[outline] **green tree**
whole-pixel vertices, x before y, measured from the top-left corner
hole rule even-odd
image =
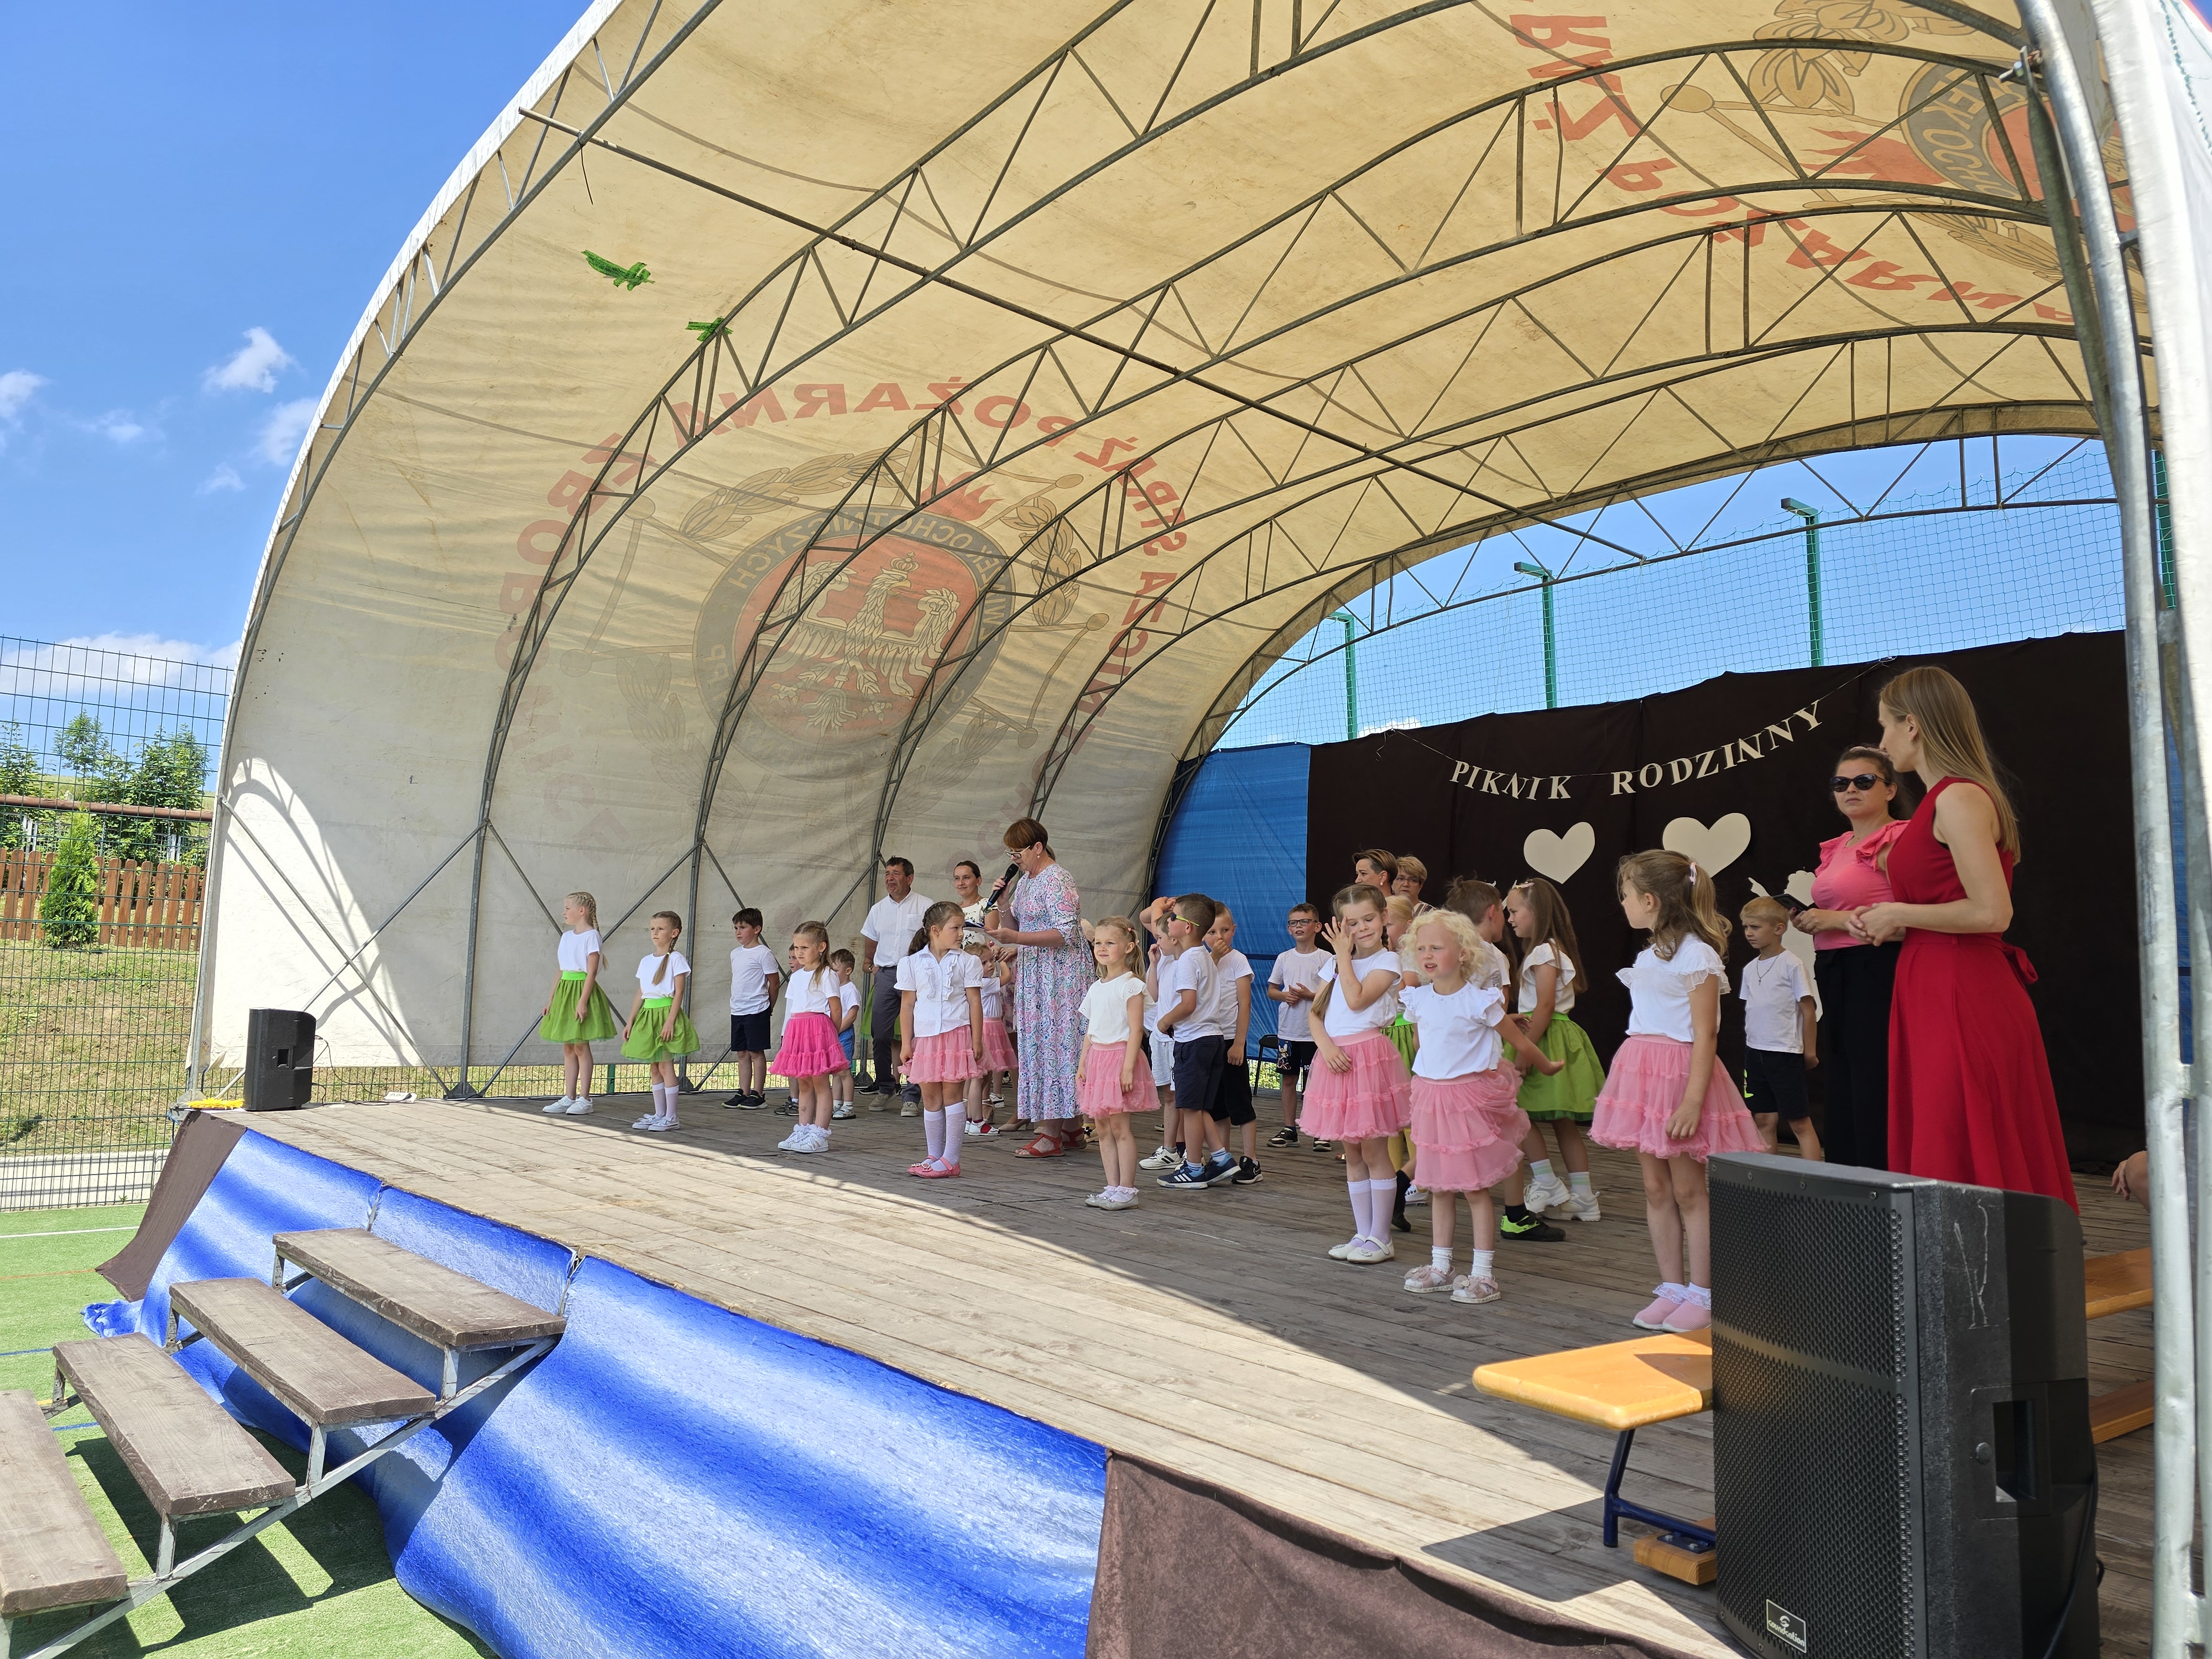
[[[100,876],[97,851],[97,827],[91,814],[72,813],[50,867],[41,905],[40,921],[47,945],[57,948],[92,944],[98,935]]]
[[[46,795],[47,786],[39,767],[36,752],[24,741],[20,726],[10,722],[0,725],[0,794],[38,797]],[[0,848],[20,848],[28,845],[52,815],[29,808],[0,808]]]
[[[204,799],[207,757],[205,747],[187,726],[158,734],[146,743],[121,780],[110,786],[101,799],[138,805],[190,810],[199,807]],[[179,821],[120,815],[100,815],[103,849],[111,856],[136,860],[154,860],[165,856],[173,840],[179,843],[180,857],[196,863],[204,854],[199,825]]]
[[[81,712],[66,723],[56,734],[52,746],[57,756],[81,783],[97,780],[113,768],[114,756],[100,721],[91,714]]]

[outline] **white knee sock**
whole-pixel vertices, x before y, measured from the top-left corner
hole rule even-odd
[[[1370,1221],[1371,1225],[1368,1237],[1382,1243],[1390,1229],[1395,1206],[1396,1182],[1394,1177],[1369,1182]]]
[[[653,1103],[652,1115],[656,1118],[662,1116],[665,1110],[663,1095],[663,1086],[656,1081],[648,1085]]]
[[[941,1158],[945,1152],[945,1115],[944,1111],[924,1109],[923,1115],[927,1147],[927,1156],[933,1159]]]
[[[948,1105],[943,1115],[943,1143],[937,1154],[948,1167],[959,1167],[965,1126],[965,1103],[956,1101]]]
[[[664,1120],[672,1122],[676,1120],[678,1087],[673,1084],[662,1085],[659,1114]]]
[[[1370,1237],[1372,1223],[1369,1183],[1359,1180],[1348,1180],[1348,1194],[1355,1224],[1355,1237]]]

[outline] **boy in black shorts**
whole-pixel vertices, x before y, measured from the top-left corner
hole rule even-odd
[[[1745,943],[1759,954],[1742,970],[1739,989],[1745,1006],[1744,1083],[1747,1103],[1771,1150],[1778,1149],[1778,1123],[1787,1120],[1804,1158],[1822,1160],[1821,1145],[1810,1118],[1804,1073],[1817,1065],[1816,1002],[1802,964],[1784,947],[1790,920],[1788,909],[1777,898],[1755,896],[1741,912]]]
[[[1216,918],[1218,905],[1205,895],[1193,894],[1179,896],[1168,920],[1167,954],[1160,972],[1158,1030],[1173,1039],[1175,1087],[1184,1148],[1182,1164],[1158,1179],[1160,1188],[1176,1191],[1199,1190],[1232,1178],[1237,1169],[1228,1153],[1224,1127],[1227,1107],[1218,1098],[1229,1032],[1218,1018],[1218,968],[1204,941]]]
[[[1317,1048],[1310,1037],[1310,1009],[1320,986],[1320,969],[1333,958],[1314,943],[1321,921],[1316,906],[1301,902],[1288,911],[1287,927],[1293,942],[1291,951],[1277,955],[1267,988],[1267,997],[1278,1005],[1276,1015],[1283,1126],[1267,1143],[1272,1148],[1295,1147],[1300,1139],[1297,1126],[1300,1097]]]

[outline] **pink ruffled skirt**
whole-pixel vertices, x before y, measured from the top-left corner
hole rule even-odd
[[[1158,1104],[1152,1073],[1141,1044],[1136,1050],[1131,1088],[1125,1093],[1120,1085],[1122,1062],[1128,1043],[1093,1043],[1089,1049],[1075,1092],[1079,1113],[1092,1118],[1156,1109]]]
[[[985,1066],[975,1059],[970,1030],[964,1024],[953,1030],[918,1039],[903,1071],[908,1081],[962,1081],[981,1075]]]
[[[833,1021],[824,1013],[809,1012],[790,1016],[785,1025],[779,1050],[769,1066],[773,1073],[787,1079],[817,1077],[848,1069],[849,1064]]]
[[[1766,1151],[1765,1141],[1725,1067],[1716,1060],[1709,1079],[1698,1124],[1690,1137],[1674,1140],[1666,1133],[1666,1125],[1681,1103],[1690,1074],[1692,1044],[1666,1037],[1631,1035],[1617,1052],[1597,1100],[1589,1136],[1602,1146],[1664,1158],[1687,1155],[1701,1162],[1715,1152]]]
[[[1411,1087],[1407,1070],[1395,1044],[1382,1031],[1369,1030],[1337,1041],[1351,1064],[1348,1071],[1339,1074],[1317,1059],[1310,1074],[1299,1121],[1300,1129],[1313,1138],[1340,1141],[1384,1139],[1407,1127],[1411,1121]]]
[[[1449,1079],[1412,1079],[1413,1183],[1428,1191],[1458,1193],[1485,1191],[1502,1180],[1521,1164],[1521,1144],[1530,1127],[1528,1117],[1517,1103],[1519,1078],[1512,1069],[1501,1066]]]
[[[984,1053],[983,1067],[987,1075],[1017,1068],[1017,1055],[1002,1018],[986,1017],[981,1026]]]

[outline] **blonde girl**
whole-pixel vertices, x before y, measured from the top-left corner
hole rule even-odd
[[[818,921],[803,921],[792,937],[791,960],[793,969],[783,988],[785,1015],[781,1046],[770,1068],[787,1079],[799,1111],[797,1123],[778,1149],[796,1153],[818,1153],[829,1150],[836,1092],[832,1079],[850,1067],[837,1035],[844,1008],[836,972],[829,963],[830,939],[826,926]]]
[[[982,972],[981,996],[984,1074],[971,1094],[966,1133],[977,1138],[994,1136],[1000,1133],[994,1121],[994,1107],[1001,1099],[996,1086],[1001,1073],[1006,1077],[1005,1093],[1011,1097],[1018,1094],[1018,1060],[1004,1018],[1006,996],[1012,986],[1012,956],[992,945],[971,943],[964,947],[976,957]]]
[[[1585,1133],[1605,1074],[1589,1038],[1570,1017],[1578,994],[1589,989],[1571,916],[1558,887],[1542,877],[1531,877],[1515,885],[1504,897],[1504,916],[1522,951],[1516,1011],[1530,1040],[1549,1058],[1564,1063],[1557,1073],[1529,1074],[1520,1091],[1520,1104],[1534,1126],[1526,1205],[1534,1210],[1557,1209],[1579,1221],[1596,1222],[1601,1215],[1591,1182]],[[1542,1136],[1546,1125],[1551,1127],[1568,1180],[1563,1184],[1551,1168]]]
[[[1416,913],[1413,898],[1395,892],[1385,902],[1384,942],[1396,954],[1401,977],[1399,1012],[1385,1031],[1410,1071],[1418,1038],[1403,1006],[1403,991],[1425,982],[1411,932]],[[1410,1232],[1413,1227],[1405,1212],[1408,1201],[1425,1201],[1425,1194],[1417,1200],[1411,1172],[1414,1151],[1409,1129],[1391,1136],[1385,1149],[1395,1174],[1390,1227],[1395,1232]],[[1407,860],[1400,859],[1398,879],[1402,880]]]
[[[1722,956],[1730,926],[1718,913],[1711,878],[1679,854],[1655,850],[1628,855],[1619,865],[1616,890],[1629,927],[1649,934],[1651,942],[1619,976],[1632,992],[1627,1034],[1597,1098],[1590,1138],[1605,1146],[1638,1153],[1644,1178],[1648,1225],[1662,1279],[1652,1303],[1632,1322],[1644,1330],[1695,1331],[1711,1326],[1710,1236],[1705,1159],[1715,1152],[1763,1152],[1765,1145],[1739,1092],[1714,1059],[1720,1000],[1728,985]]]
[[[1411,1100],[1416,1178],[1431,1194],[1432,1260],[1407,1275],[1404,1288],[1416,1295],[1449,1290],[1455,1302],[1480,1304],[1500,1295],[1492,1273],[1497,1221],[1488,1189],[1517,1169],[1528,1121],[1516,1101],[1520,1076],[1505,1060],[1507,1044],[1534,1071],[1558,1073],[1561,1064],[1541,1054],[1506,1012],[1506,990],[1473,977],[1493,955],[1465,916],[1454,910],[1430,911],[1419,918],[1409,943],[1417,951],[1425,983],[1403,990],[1401,1002],[1416,1033]],[[1465,1195],[1474,1225],[1469,1274],[1455,1279],[1450,1272],[1457,1195]]]
[[[1404,1061],[1385,1033],[1397,1012],[1396,989],[1401,976],[1396,957],[1384,943],[1386,899],[1376,887],[1360,882],[1339,890],[1334,901],[1334,921],[1322,930],[1322,941],[1334,954],[1319,969],[1320,987],[1315,1003],[1316,1064],[1304,1101],[1300,1127],[1316,1139],[1342,1140],[1355,1231],[1351,1239],[1330,1250],[1331,1258],[1364,1264],[1392,1260],[1395,1251],[1387,1237],[1395,1185],[1386,1143],[1411,1122],[1411,1085]]]
[[[562,1044],[563,1059],[563,1095],[543,1109],[545,1115],[588,1115],[592,1109],[588,1091],[592,1061],[591,1042],[616,1036],[617,1028],[611,1004],[596,981],[604,962],[595,901],[589,892],[577,891],[567,895],[562,906],[566,927],[557,950],[556,975],[542,1012],[538,1033],[544,1040]]]
[[[629,1018],[624,1023],[623,1055],[649,1064],[653,1108],[652,1113],[637,1120],[632,1127],[663,1133],[677,1127],[678,1058],[696,1052],[702,1045],[684,1006],[690,964],[675,948],[683,931],[682,919],[671,910],[653,914],[648,927],[653,949],[641,960],[637,971],[638,988]]]
[[[1082,1112],[1097,1125],[1105,1177],[1104,1188],[1085,1200],[1091,1206],[1116,1211],[1137,1206],[1139,1197],[1134,1185],[1138,1152],[1130,1121],[1132,1114],[1150,1110],[1156,1103],[1152,1072],[1146,1058],[1144,1027],[1146,983],[1136,973],[1144,957],[1137,926],[1124,916],[1109,916],[1095,925],[1091,944],[1098,979],[1081,1003],[1086,1031],[1076,1073],[1077,1098]]]
[[[984,1063],[982,1024],[982,971],[980,963],[960,947],[965,915],[959,903],[940,900],[928,907],[915,948],[898,963],[896,983],[901,996],[899,1062],[905,1077],[920,1086],[928,1156],[907,1171],[919,1178],[937,1179],[960,1176],[966,1097],[971,1087],[979,1090]]]

